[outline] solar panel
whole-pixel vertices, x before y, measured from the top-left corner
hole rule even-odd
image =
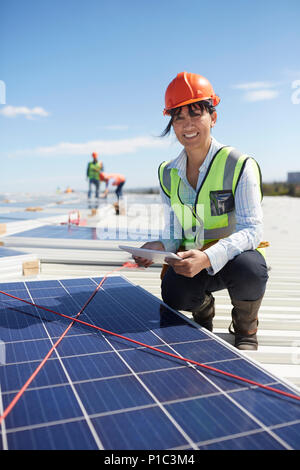
[[[7,247],[0,246],[0,279],[6,280],[10,277],[22,276],[24,274],[28,275],[28,274],[33,272],[31,268],[38,269],[38,259],[36,255],[28,253],[13,249],[5,248]]]
[[[61,225],[55,226],[47,225],[45,226],[39,227],[24,231],[14,235],[14,237],[39,238],[53,239],[57,238],[62,239],[69,239],[90,240],[97,239],[97,232],[95,228],[89,227],[81,227],[74,225]]]
[[[39,212],[41,211],[33,212],[27,212],[23,211],[25,212],[13,212],[0,214],[0,223],[7,223],[19,221],[32,220],[40,219],[44,218],[48,218],[57,216],[61,216],[62,215],[58,213],[46,212]]]
[[[3,258],[9,257],[13,257],[27,254],[25,253],[24,252],[12,249],[9,249],[1,246],[0,249],[0,259]]]
[[[82,227],[74,225],[55,226],[53,225],[46,225],[44,226],[35,228],[14,234],[13,237],[24,238],[38,238],[53,239],[76,240],[101,240],[105,239],[122,241],[123,240],[147,240],[156,239],[161,236],[161,231],[157,229],[147,229],[133,230],[129,227],[122,228],[117,227],[109,232],[104,228],[96,227]]]
[[[184,362],[178,357],[174,358],[75,322],[52,355],[2,423],[0,445],[4,449],[69,449],[142,450],[249,449],[300,449],[300,406],[298,401]],[[229,345],[161,303],[158,299],[120,276],[112,276],[107,279],[80,316],[81,320],[162,350],[186,357],[228,372],[295,394],[294,388],[270,374]],[[2,348],[0,411],[6,408],[54,343],[70,324],[70,320],[4,295],[0,293],[0,338],[5,348],[5,361]],[[0,284],[0,290],[72,317],[77,315],[102,278],[80,278],[75,279],[5,283]]]
[[[53,196],[46,197],[42,196],[35,198],[31,197],[27,198],[23,195],[17,195],[10,200],[0,200],[0,208],[10,208],[21,209],[29,207],[27,206],[36,207],[49,207],[53,206],[56,202],[57,197]]]

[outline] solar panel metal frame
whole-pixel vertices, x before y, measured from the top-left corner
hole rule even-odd
[[[78,344],[84,351],[88,345],[94,352],[82,356],[78,351],[68,357],[56,352],[57,357],[48,361],[48,369],[61,378],[61,373],[65,374],[68,384],[34,385],[25,393],[35,398],[34,403],[43,403],[40,409],[45,416],[44,422],[36,422],[21,402],[17,418],[13,411],[2,424],[0,445],[4,448],[39,448],[97,449],[179,449],[258,448],[300,449],[300,408],[299,403],[263,390],[230,380],[183,363],[176,359],[167,358],[140,347],[114,341],[112,337],[93,335],[89,329],[85,334],[79,327],[75,329],[83,340],[89,339],[91,343]],[[180,329],[176,326],[176,320],[184,326],[189,325],[196,339],[183,342],[169,341],[156,335],[154,328],[145,332],[145,339],[151,342],[154,336],[160,340],[159,347],[173,350],[192,359],[191,355],[182,354],[192,345],[192,351],[199,346],[205,357],[226,352],[227,359],[213,361],[215,366],[225,370],[235,362],[241,361],[243,374],[255,373],[263,380],[297,394],[298,389],[268,372],[227,343],[204,330],[178,312],[168,308],[176,327],[173,332],[180,335]],[[157,306],[164,304],[156,297],[121,276],[111,276],[105,282],[101,300],[103,305],[104,295],[113,298],[114,283],[133,288],[135,298],[140,296]],[[51,282],[58,282],[74,292],[69,300],[74,305],[74,296],[79,282],[92,282],[93,290],[99,282],[98,278],[85,277],[61,280],[8,283],[3,287],[26,287],[29,296],[33,295],[26,285],[41,283],[51,293]],[[41,340],[20,339],[20,348],[27,340],[27,350],[35,359],[51,346],[52,333],[45,328],[48,338],[42,350],[36,347],[42,345]],[[73,380],[71,363],[81,363],[83,357],[86,379]],[[95,358],[99,356],[104,373],[110,374],[111,363],[115,367],[113,376],[107,375],[95,378]],[[185,382],[192,391],[189,396],[176,397],[176,384],[180,386]],[[9,389],[0,393],[0,413],[9,400]],[[147,315],[137,318],[134,312],[130,317],[143,327]],[[54,408],[56,413],[65,413],[62,419],[48,419],[47,414],[51,416]],[[113,409],[110,399],[116,404],[121,399],[128,405]],[[28,366],[32,368],[32,360],[19,365],[19,374]],[[92,409],[100,403],[109,409],[97,413]],[[119,313],[131,311],[121,303]],[[74,330],[68,338],[70,348],[75,335]],[[168,321],[160,332],[168,335]],[[131,390],[139,390],[131,403]],[[60,320],[52,320],[54,328],[60,325]],[[29,417],[34,421],[26,425],[23,421]],[[12,380],[17,380],[15,375],[6,375]],[[137,330],[133,337],[140,337]],[[110,397],[110,393],[114,388],[115,394]],[[110,319],[115,321],[117,313]],[[154,361],[156,370],[150,365]],[[156,395],[160,395],[165,399],[158,399]],[[204,349],[211,344],[213,348]],[[110,353],[113,360],[109,363]],[[261,417],[262,409],[266,414]],[[22,315],[19,321],[25,321]],[[55,366],[59,364],[59,372]],[[52,301],[55,305],[55,296]]]

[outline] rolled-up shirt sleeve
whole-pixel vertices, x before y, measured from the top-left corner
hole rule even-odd
[[[223,268],[228,261],[244,251],[256,249],[263,238],[263,214],[261,204],[261,194],[260,187],[255,174],[253,166],[256,163],[250,158],[246,163],[241,177],[236,189],[235,196],[236,228],[235,232],[230,236],[220,240],[214,245],[205,251],[210,260],[211,267],[206,269],[210,275],[214,275]]]

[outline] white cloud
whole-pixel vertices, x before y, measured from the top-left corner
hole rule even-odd
[[[24,106],[20,106],[18,107],[9,105],[4,107],[4,108],[0,110],[0,114],[1,114],[6,117],[13,118],[18,116],[21,115],[25,116],[28,119],[32,119],[37,116],[46,117],[50,114],[41,107],[35,107],[30,109],[30,108]]]
[[[62,142],[52,146],[39,147],[32,149],[19,150],[9,155],[13,157],[22,156],[31,156],[35,155],[40,156],[75,156],[90,155],[94,150],[98,152],[100,156],[119,155],[133,153],[141,149],[152,148],[161,148],[169,146],[170,142],[166,139],[144,136],[126,139],[116,140],[98,140],[81,143]]]
[[[262,89],[264,90],[256,90],[247,92],[244,96],[245,101],[252,102],[267,100],[275,99],[279,94],[280,93],[276,90]]]
[[[277,85],[273,82],[262,81],[258,81],[256,82],[251,82],[238,84],[231,87],[235,89],[248,90],[263,89],[267,88],[271,88]]]
[[[250,82],[237,84],[232,86],[232,88],[244,91],[243,100],[249,102],[254,102],[274,99],[279,95],[279,91],[276,89],[280,86],[279,82],[258,81],[254,82]]]

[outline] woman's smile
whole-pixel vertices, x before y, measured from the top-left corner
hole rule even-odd
[[[191,133],[184,133],[183,136],[184,138],[189,139],[189,140],[194,138],[198,136],[199,134],[198,132],[195,132]]]

